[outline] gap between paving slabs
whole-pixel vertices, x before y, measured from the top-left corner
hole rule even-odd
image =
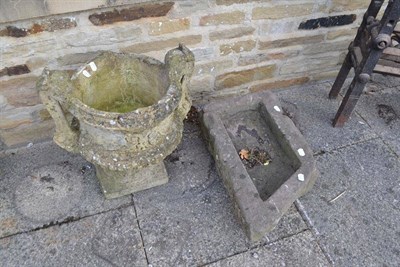
[[[61,263],[70,266],[123,266],[129,263],[135,266],[147,266],[148,264],[146,260],[142,243],[140,239],[139,230],[136,225],[131,222],[136,219],[133,206],[122,208],[84,218],[77,221],[29,233],[20,234],[16,236],[0,239],[0,257],[3,263],[7,263],[7,266],[57,266]]]

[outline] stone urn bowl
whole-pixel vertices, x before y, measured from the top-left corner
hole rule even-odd
[[[194,54],[182,44],[178,47],[167,52],[164,63],[149,57],[140,55],[106,52],[94,53],[85,64],[79,66],[72,64],[61,67],[56,64],[46,68],[37,84],[41,98],[55,122],[56,128],[54,140],[59,146],[71,152],[79,153],[87,160],[95,165],[96,173],[106,198],[113,198],[167,183],[168,178],[163,159],[173,151],[181,141],[184,119],[191,105],[187,85],[193,71],[194,63]]]

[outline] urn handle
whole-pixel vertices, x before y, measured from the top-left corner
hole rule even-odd
[[[188,81],[192,75],[194,69],[194,65],[195,59],[193,52],[184,45],[183,44],[179,44],[178,48],[173,49],[167,52],[165,58],[165,62],[167,69],[169,73],[169,77],[171,82],[181,83],[182,84]]]
[[[49,71],[45,69],[37,85],[42,102],[46,107],[54,121],[56,127],[53,140],[61,147],[71,152],[76,152],[79,134],[79,122],[68,110],[67,95],[70,91],[71,86],[68,72],[64,71]]]

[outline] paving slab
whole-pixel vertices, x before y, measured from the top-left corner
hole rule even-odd
[[[150,263],[154,266],[198,266],[224,258],[231,255],[246,251],[257,244],[250,244],[235,214],[233,204],[216,172],[213,159],[207,150],[198,128],[197,131],[189,130],[186,126],[183,141],[176,151],[166,159],[166,166],[170,179],[169,183],[165,185],[134,194],[134,201],[147,255]],[[282,219],[276,229],[264,238],[261,243],[269,242],[304,231],[307,227],[295,207],[292,207]]]
[[[211,267],[216,267],[241,266],[245,267],[276,266],[330,266],[329,262],[328,262],[310,231],[306,231],[299,234],[254,249],[222,260],[206,266]]]
[[[299,208],[317,236],[320,244],[335,266],[400,266],[400,225],[399,221],[400,215],[400,182],[399,178],[400,170],[400,160],[379,138],[318,156],[317,165],[321,175],[311,191],[297,201]]]
[[[383,138],[388,145],[400,156],[400,86],[396,87],[379,87],[373,90],[369,90],[367,94],[363,94],[357,104],[356,109],[376,133],[378,135]],[[366,89],[373,89],[374,84],[373,84]]]
[[[339,107],[340,99],[332,100],[327,98],[332,84],[327,82],[284,91],[276,91],[276,94],[280,99],[285,112],[289,115],[302,133],[312,149],[317,153],[323,151],[331,151],[338,148],[376,137],[376,135],[364,121],[364,120],[354,113],[346,124],[346,127],[340,128],[336,128],[332,127],[332,121]]]
[[[148,266],[143,248],[139,230],[137,224],[134,208],[131,206],[126,208],[122,208],[108,212],[84,218],[78,221],[27,233],[20,234],[0,239],[0,258],[3,266],[89,266]]]
[[[370,87],[375,86],[375,87],[383,89],[386,88],[390,88],[400,86],[400,80],[398,77],[389,75],[385,75],[376,73],[373,73],[371,77],[371,82],[366,85],[367,89],[367,90],[371,90],[373,88],[367,88]]]
[[[105,200],[95,176],[94,168],[80,156],[65,151],[52,142],[47,142],[5,153],[0,158],[0,237],[7,236],[66,221],[70,221],[123,206],[132,204],[131,197],[128,196],[112,200]]]
[[[400,144],[399,140],[400,126],[400,108],[399,104],[400,98],[400,80],[398,77],[373,73],[370,83],[367,83],[353,113],[357,112],[368,125],[370,126],[372,131],[378,136],[382,137],[389,146],[400,156]],[[340,94],[344,96],[352,80],[351,78],[346,80]],[[345,127],[349,127],[346,122]],[[341,101],[339,97],[337,101]]]

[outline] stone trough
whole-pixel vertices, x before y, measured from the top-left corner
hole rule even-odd
[[[224,184],[235,204],[235,208],[250,240],[257,241],[274,228],[295,200],[307,192],[313,185],[318,175],[312,152],[304,138],[289,117],[285,115],[285,111],[272,93],[268,92],[262,92],[228,100],[223,102],[211,103],[204,108],[202,116],[202,126],[204,134],[209,145],[209,149],[215,160],[218,172],[223,180]],[[263,158],[254,158],[261,150],[264,154]]]

